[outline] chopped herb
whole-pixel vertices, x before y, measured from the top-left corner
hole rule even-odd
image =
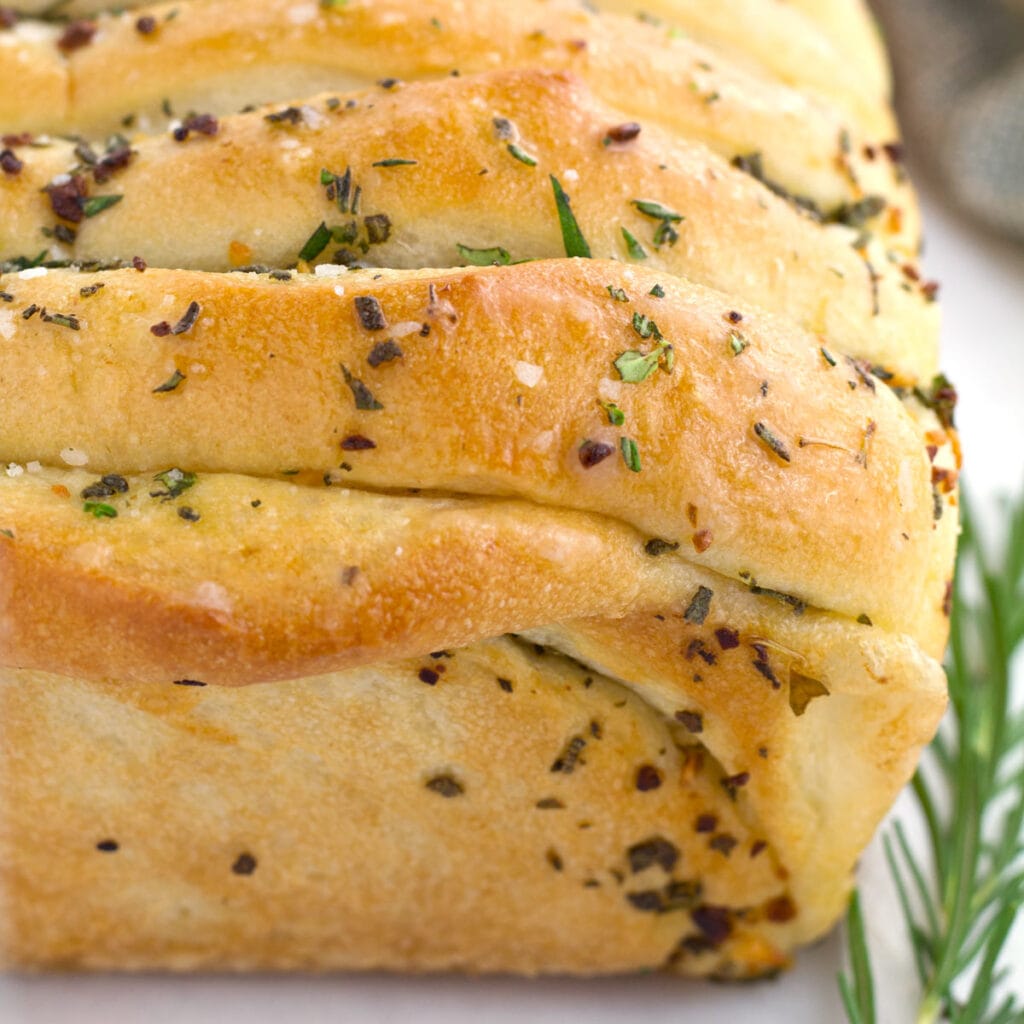
[[[703,718],[701,713],[683,710],[675,712],[675,717],[691,734],[699,734],[703,732]]]
[[[33,303],[20,312],[22,319],[27,320],[31,319],[39,311],[40,307]]]
[[[741,333],[734,331],[729,333],[729,344],[733,355],[738,356],[748,347],[750,343]]]
[[[705,586],[699,586],[684,615],[686,621],[696,625],[703,625],[708,615],[711,601],[713,597],[713,591]]]
[[[732,166],[752,177],[776,195],[792,204],[798,209],[807,214],[817,221],[822,222],[826,219],[821,209],[813,199],[791,193],[786,188],[769,178],[764,171],[762,156],[758,151],[744,156],[739,154],[732,161]]]
[[[622,227],[621,232],[626,243],[628,254],[632,260],[642,260],[647,258],[647,253],[641,245],[628,229]]]
[[[754,432],[760,441],[780,458],[784,463],[791,463],[791,455],[782,440],[764,423],[759,421],[754,424]]]
[[[795,614],[800,615],[806,610],[806,603],[800,599],[780,591],[759,586],[755,582],[751,582],[749,588],[751,593],[757,596],[766,596],[788,605],[793,608]]]
[[[637,473],[641,472],[642,468],[638,446],[635,440],[623,436],[620,440],[620,446],[624,462],[631,471]]]
[[[591,469],[613,454],[614,448],[608,444],[591,440],[585,440],[578,450],[579,461],[585,469]]]
[[[299,252],[299,260],[310,262],[320,255],[331,239],[331,233],[324,222],[321,222]]]
[[[91,285],[82,287],[78,290],[81,297],[89,297],[96,294],[101,289],[105,287],[105,283],[96,283]]]
[[[417,160],[401,158],[388,158],[373,163],[372,166],[386,168],[401,166],[410,166],[418,164]]]
[[[436,685],[440,677],[438,673],[432,669],[425,667],[418,670],[418,677],[420,681],[427,685],[432,686]]]
[[[0,528],[0,534],[12,540],[16,538],[13,531],[8,528]]]
[[[587,742],[585,738],[579,735],[574,735],[567,743],[559,755],[550,767],[549,772],[556,773],[571,774],[579,763],[586,763],[581,761],[581,754]]]
[[[187,379],[179,370],[175,370],[169,379],[152,390],[153,394],[171,392],[177,389],[181,383]]]
[[[96,843],[96,849],[101,852],[108,853],[118,852],[119,848],[119,844],[116,840],[110,839],[106,839]]]
[[[352,391],[357,410],[372,411],[382,410],[384,406],[376,399],[370,390],[361,380],[354,378],[345,365],[341,363],[341,369],[346,383]]]
[[[359,296],[354,299],[355,308],[363,329],[370,331],[382,330],[387,328],[387,322],[378,299],[372,296]]]
[[[180,125],[173,130],[172,134],[175,141],[180,142],[186,141],[191,133],[201,134],[209,137],[217,134],[219,130],[219,123],[217,118],[211,114],[189,114]]]
[[[591,250],[581,231],[571,208],[570,199],[555,176],[549,175],[554,194],[566,257],[592,258]]]
[[[176,498],[196,484],[196,474],[176,468],[172,468],[155,475],[153,479],[164,485],[165,491],[150,491],[150,497],[158,497],[168,500]]]
[[[666,293],[663,288],[660,284],[655,284],[649,292],[648,294],[655,297],[660,298],[664,297]]]
[[[82,211],[85,217],[90,218],[117,204],[124,198],[123,195],[110,194],[108,195],[101,195],[91,196],[85,199],[82,203]]]
[[[666,873],[672,872],[679,858],[679,850],[672,842],[658,835],[631,846],[627,851],[627,855],[632,873],[636,874],[656,864],[662,868]]]
[[[453,798],[462,795],[465,787],[450,775],[439,775],[432,778],[425,783],[426,788],[446,798]]]
[[[511,264],[511,257],[508,251],[500,247],[474,249],[456,242],[456,248],[463,259],[472,266],[506,266]]]
[[[837,363],[836,359],[822,346],[819,350],[826,363],[831,367],[835,367]]]
[[[629,297],[624,289],[610,285],[606,286],[610,296],[616,301],[625,303],[630,301]]]
[[[820,681],[803,675],[795,671],[790,672],[789,702],[792,712],[798,717],[804,714],[809,703],[814,699],[830,695],[830,691]]]
[[[722,833],[713,837],[709,842],[709,847],[714,850],[728,857],[739,842],[734,837],[726,833]]]
[[[117,510],[111,505],[100,502],[86,501],[83,505],[83,511],[91,515],[96,518],[116,518],[118,514]]]
[[[264,120],[271,124],[287,124],[295,126],[303,122],[304,119],[303,112],[300,108],[293,106],[289,106],[279,111],[273,112],[264,116]]]
[[[236,859],[232,865],[231,871],[238,875],[247,876],[252,875],[256,869],[257,865],[257,861],[255,857],[247,852],[242,852]]]
[[[532,167],[537,165],[537,161],[535,157],[526,152],[515,143],[508,143],[507,148],[508,152],[517,160],[526,165]]]
[[[669,552],[673,552],[679,549],[680,545],[678,542],[671,542],[658,538],[653,538],[645,543],[644,548],[645,554],[652,557],[657,557]]]
[[[73,315],[69,314],[55,313],[51,314],[44,307],[40,312],[40,319],[44,322],[53,323],[60,326],[76,331],[80,330],[80,324],[77,318]]]
[[[832,213],[829,220],[855,228],[862,228],[870,220],[881,214],[885,209],[887,205],[885,198],[879,195],[870,195],[852,204],[843,204]]]
[[[375,245],[382,244],[389,239],[391,232],[391,221],[387,214],[375,214],[364,217],[364,225],[366,229],[368,245]]]
[[[202,515],[189,506],[180,506],[177,510],[178,516],[184,520],[190,522],[198,522]]]
[[[625,351],[614,361],[614,365],[622,380],[629,383],[640,383],[647,379],[664,360],[664,368],[667,372],[671,369],[673,361],[673,351],[672,346],[663,340],[659,340],[655,348],[646,355],[638,351],[630,350]],[[653,321],[648,322],[653,325]]]
[[[613,425],[620,426],[625,423],[625,415],[621,409],[614,402],[600,402],[601,405],[608,417],[609,422]]]
[[[873,626],[873,622],[867,614],[863,613],[858,616],[856,621],[862,625],[869,626],[869,627]]]
[[[655,766],[648,764],[643,764],[637,770],[635,780],[636,787],[639,791],[644,792],[658,789],[662,785],[663,779],[662,772]]]
[[[512,693],[514,688],[512,681],[506,678],[498,677],[497,680],[499,686],[505,693]]]
[[[114,474],[102,476],[100,481],[88,486],[81,491],[80,496],[86,500],[109,497],[119,493],[126,493],[130,487],[124,477]]]
[[[385,341],[377,343],[368,355],[367,360],[370,366],[375,368],[384,363],[392,361],[403,356],[402,350],[394,339],[389,339]]]
[[[546,797],[538,801],[534,806],[538,809],[564,809],[565,805],[562,801],[555,797]]]
[[[641,338],[646,339],[654,337],[656,341],[662,341],[663,337],[657,326],[656,322],[652,319],[638,312],[634,312],[632,319],[632,326],[634,330]]]
[[[638,211],[647,216],[661,221],[680,222],[685,219],[683,216],[657,202],[649,200],[639,200],[635,199],[630,202]]]
[[[958,399],[958,395],[954,386],[944,375],[940,374],[933,378],[930,392],[926,392],[920,388],[914,388],[914,395],[928,408],[934,411],[944,429],[948,430],[954,428],[954,414]]]

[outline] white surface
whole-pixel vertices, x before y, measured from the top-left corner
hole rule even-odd
[[[8,977],[0,980],[0,1024],[171,1024],[218,1024],[234,1018],[250,1024],[344,1024],[348,1022],[435,1024],[510,1024],[581,1020],[594,1024],[643,1020],[644,1024],[706,1024],[710,1021],[756,1021],[760,1024],[832,1024],[843,1019],[834,981],[840,962],[839,941],[835,937],[802,955],[796,969],[780,981],[728,987],[649,976],[595,981],[434,978],[400,978],[377,975],[319,978]],[[928,203],[929,244],[928,273],[942,280],[946,322],[944,366],[963,396],[958,414],[974,495],[1019,491],[1024,480],[1024,251],[982,236],[932,203]],[[904,1024],[912,1018],[906,1002],[912,988],[901,923],[876,855],[868,855],[865,898],[878,951],[883,1024]],[[1014,959],[1024,965],[1024,940]]]

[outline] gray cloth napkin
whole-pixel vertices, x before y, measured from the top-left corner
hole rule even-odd
[[[962,206],[998,230],[1024,240],[1024,0],[872,0],[888,42],[896,70],[897,96],[903,127],[918,163],[930,168]]]

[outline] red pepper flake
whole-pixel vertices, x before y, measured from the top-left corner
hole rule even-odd
[[[147,15],[138,18],[135,24],[135,28],[140,35],[147,36],[151,35],[157,30],[157,22],[154,17]]]
[[[729,936],[732,930],[731,911],[726,907],[703,904],[691,911],[691,918],[709,942],[715,946],[721,945]]]
[[[703,529],[693,534],[692,539],[692,544],[696,552],[700,554],[706,551],[711,545],[713,541],[713,532],[709,529]]]
[[[238,875],[247,876],[252,875],[256,869],[257,865],[256,858],[248,852],[244,852],[238,855],[231,868],[232,872]]]
[[[348,436],[341,441],[340,446],[342,450],[349,451],[357,451],[374,449],[377,447],[375,442],[370,439],[358,434]]]
[[[584,469],[589,469],[595,467],[614,453],[614,447],[605,443],[586,439],[580,447],[578,451],[579,460]]]
[[[751,845],[750,855],[751,859],[755,858],[761,854],[767,847],[767,843],[763,840],[757,840]]]
[[[0,154],[0,167],[6,175],[14,176],[20,173],[23,168],[23,162],[15,155],[11,149],[4,148]]]
[[[791,898],[787,895],[783,895],[768,902],[765,907],[765,917],[774,923],[785,923],[797,917],[797,909]]]
[[[58,40],[57,45],[62,52],[68,53],[87,45],[91,42],[97,30],[97,25],[93,22],[79,18],[69,23]]]
[[[635,783],[637,789],[642,792],[658,789],[662,785],[663,777],[662,773],[656,766],[645,764],[637,768]]]
[[[691,503],[687,505],[687,516],[691,526],[696,528],[698,519],[698,510],[696,506]]]
[[[128,145],[120,145],[110,150],[93,166],[92,171],[95,181],[100,184],[107,182],[113,174],[127,167],[135,153]]]
[[[726,319],[732,324],[739,324],[743,319],[743,314],[734,310],[726,313]]]
[[[737,790],[747,785],[750,779],[750,772],[741,772],[724,778],[720,781],[731,799],[735,799]]]
[[[610,127],[607,131],[602,143],[607,146],[613,143],[618,144],[624,144],[635,140],[639,135],[641,131],[641,125],[636,122],[627,122]]]
[[[921,289],[923,297],[929,302],[933,302],[937,300],[940,284],[936,281],[931,281],[924,284]]]
[[[174,129],[172,134],[175,141],[182,142],[186,141],[191,133],[204,135],[211,137],[216,135],[219,130],[219,120],[210,113],[203,114],[189,114],[179,126]]]
[[[687,661],[692,661],[694,657],[700,657],[704,662],[710,666],[716,665],[717,657],[712,651],[708,650],[704,641],[699,638],[695,638],[690,642],[685,651],[685,657]]]
[[[87,180],[81,175],[74,175],[65,180],[49,184],[42,190],[48,194],[52,210],[58,217],[73,223],[80,223],[84,217],[84,201],[88,193]]]
[[[950,580],[946,582],[942,606],[942,613],[947,618],[951,616],[953,600],[953,582]]]
[[[432,686],[436,685],[439,680],[439,673],[427,667],[419,669],[418,676],[419,680],[428,685]]]
[[[147,268],[147,263],[141,256],[133,256],[131,262],[134,269],[139,272],[144,272]]]
[[[714,832],[717,827],[717,817],[711,814],[700,814],[696,820],[694,827],[697,833],[709,833]]]
[[[0,7],[0,29],[12,29],[16,24],[19,17],[17,12],[10,8],[4,7]]]

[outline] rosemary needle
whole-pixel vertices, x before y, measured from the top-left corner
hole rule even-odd
[[[923,868],[899,821],[885,838],[885,855],[896,885],[920,983],[917,1024],[1024,1024],[1024,1006],[1005,987],[1004,945],[1024,901],[1024,717],[1013,712],[1010,663],[1024,643],[1024,495],[1002,508],[1005,533],[996,555],[981,539],[966,501],[961,502],[963,530],[953,604],[948,671],[951,707],[946,727],[932,744],[913,781],[913,791],[927,830],[929,862]],[[839,976],[840,991],[850,1024],[875,1024],[875,993],[859,898],[855,892],[847,917],[849,972]]]

